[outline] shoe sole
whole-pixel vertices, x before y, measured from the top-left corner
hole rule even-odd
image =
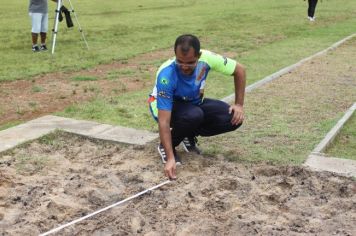
[[[183,142],[182,143],[183,149],[188,153],[194,153],[200,155],[201,155],[201,151],[192,151],[194,150],[190,151],[188,150],[186,146],[185,146]]]
[[[162,163],[165,164],[166,162],[167,161],[163,159],[165,158],[162,158],[163,155],[158,145],[157,149],[161,157]]]
[[[187,148],[183,142],[182,143],[183,148],[188,154],[190,152]]]
[[[164,165],[166,162],[167,161],[162,158],[163,155],[158,145],[157,149],[161,157],[161,160]],[[176,165],[182,165],[181,161],[176,161]]]

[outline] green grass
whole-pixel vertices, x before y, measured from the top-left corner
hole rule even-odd
[[[72,77],[71,80],[76,81],[94,81],[99,80],[95,77],[91,76],[74,76],[76,77]]]
[[[13,1],[3,6],[0,37],[4,43],[0,45],[2,60],[0,70],[0,81],[20,79],[32,79],[34,75],[51,72],[76,71],[119,60],[123,64],[127,64],[129,58],[141,54],[162,49],[171,50],[175,39],[181,33],[193,33],[200,37],[203,48],[217,52],[235,54],[234,58],[246,66],[248,78],[247,84],[251,84],[280,69],[324,49],[339,40],[355,32],[356,18],[355,19],[356,0],[345,0],[342,5],[336,1],[325,1],[317,6],[317,21],[311,24],[306,18],[306,3],[302,1],[288,0],[258,0],[254,1],[230,0],[215,1],[211,0],[139,0],[135,1],[113,0],[103,1],[93,0],[88,2],[74,1],[73,3],[90,46],[90,50],[86,50],[77,28],[69,30],[61,23],[57,40],[56,53],[52,56],[48,53],[33,54],[30,49],[30,22],[26,12],[28,2]],[[99,122],[157,131],[157,126],[148,113],[146,99],[152,88],[155,74],[142,74],[127,67],[110,71],[106,79],[112,80],[124,77],[134,79],[141,78],[147,86],[139,91],[129,92],[119,96],[112,96],[101,94],[99,88],[87,86],[84,90],[95,92],[96,96],[90,101],[70,106],[57,114],[69,117],[99,121]],[[303,134],[295,134],[285,131],[286,125],[285,120],[275,120],[272,127],[263,133],[252,134],[243,140],[239,140],[256,160],[264,160],[269,152],[268,146],[255,149],[251,143],[258,142],[258,138],[269,137],[271,133],[276,133],[288,140],[303,139]],[[206,96],[221,98],[234,92],[232,78],[213,73],[209,76]],[[298,163],[305,157],[305,153],[298,152],[301,148],[297,143],[284,148],[279,146],[268,158]],[[246,149],[230,150],[221,150],[213,145],[206,147],[209,153],[223,153],[232,160],[236,160]],[[312,150],[314,143],[321,138],[312,134],[305,139],[308,143],[303,145],[302,150]],[[140,64],[157,67],[167,58],[154,58]],[[327,127],[335,120],[327,119],[324,123],[320,120],[313,125]],[[54,4],[50,2],[50,24],[53,20]],[[113,92],[126,91],[124,84],[118,88],[113,88]],[[214,139],[209,145],[216,142],[227,142],[223,136],[222,140]]]
[[[247,67],[249,85],[272,73],[301,59],[325,48],[344,37],[354,32],[353,26],[356,22],[351,9],[356,3],[348,0],[341,6],[333,2],[319,4],[317,9],[318,21],[311,25],[306,19],[305,15],[306,7],[304,3],[292,1],[259,1],[251,2],[241,1],[223,1],[218,4],[214,1],[210,1],[211,4],[198,4],[202,1],[185,1],[183,7],[183,2],[173,1],[161,1],[160,5],[150,2],[143,3],[139,1],[135,3],[121,2],[120,10],[107,13],[103,19],[103,30],[115,21],[106,24],[106,17],[114,19],[119,14],[121,23],[125,22],[129,16],[137,16],[129,19],[131,29],[119,38],[132,37],[124,44],[132,50],[132,55],[171,46],[176,36],[182,32],[191,32],[200,36],[203,48],[207,48],[221,53],[228,52],[237,53],[236,59]],[[148,83],[148,87],[134,94],[128,93],[123,99],[117,98],[118,104],[110,103],[111,97],[98,97],[91,102],[68,108],[62,115],[94,120],[138,128],[151,129],[151,120],[145,119],[136,122],[131,118],[137,116],[137,111],[147,111],[147,105],[144,101],[150,92],[154,79],[154,73],[150,76],[143,76]],[[233,83],[231,78],[212,73],[207,84],[207,96],[221,98],[233,92]],[[166,22],[166,27],[162,27],[158,33],[159,37],[152,33],[150,40],[145,39],[144,43],[138,38],[131,38],[136,35],[134,29],[138,26],[144,35],[157,31],[158,25]],[[135,76],[134,72],[129,68],[110,71],[107,78],[114,79],[120,76]],[[128,101],[135,106],[123,114],[115,107],[125,105]],[[118,42],[110,42],[107,46],[113,50],[115,46],[122,51],[117,55],[122,55],[127,49],[121,49],[122,45]],[[158,67],[161,61],[151,61],[151,65]],[[106,1],[105,6],[113,6],[114,2]],[[157,22],[150,19],[150,24],[147,24],[148,17],[153,17]],[[160,45],[149,49],[148,44]],[[193,9],[202,8],[197,15]],[[174,20],[174,27],[167,27]],[[97,7],[99,12],[104,6]],[[99,34],[98,38],[107,36]],[[135,54],[136,48],[141,48]],[[124,59],[130,56],[126,53]],[[146,48],[142,48],[142,44],[146,45]],[[114,32],[105,32],[109,35]],[[133,43],[136,47],[130,48]],[[186,30],[181,30],[184,25]],[[109,113],[108,118],[104,113]],[[184,18],[178,17],[184,14]],[[92,111],[99,113],[94,115]],[[172,28],[177,30],[172,32]]]
[[[116,80],[120,78],[121,77],[132,77],[137,75],[137,71],[135,69],[129,68],[121,68],[123,69],[118,69],[112,70],[107,73],[106,79],[111,80]]]
[[[1,125],[0,126],[0,131],[3,130],[16,126],[22,123],[22,121],[14,121],[10,122],[5,123],[7,124]]]
[[[352,116],[343,127],[338,135],[330,147],[327,149],[326,154],[335,157],[345,158],[349,159],[356,160],[356,116],[354,113]]]
[[[0,81],[21,78],[28,79],[35,75],[57,71],[71,71],[92,67],[99,64],[108,63],[114,60],[125,60],[135,55],[164,48],[171,48],[176,36],[185,32],[194,33],[201,38],[203,47],[219,52],[238,52],[237,59],[247,66],[249,73],[249,83],[253,82],[279,69],[328,46],[334,42],[354,32],[356,2],[352,0],[345,0],[342,5],[335,1],[328,1],[317,5],[317,20],[313,25],[306,21],[306,2],[291,0],[280,1],[276,0],[258,0],[254,1],[230,0],[215,1],[191,0],[178,1],[174,0],[138,0],[133,2],[121,0],[109,0],[104,2],[96,0],[86,2],[74,1],[73,4],[90,46],[90,51],[86,50],[77,27],[68,30],[64,23],[60,23],[55,54],[53,58],[49,52],[36,54],[32,53],[30,49],[30,20],[27,13],[28,2],[22,1],[13,1],[3,6],[0,36],[1,41],[0,50],[2,57],[2,65],[0,69]],[[55,4],[49,1],[50,11],[49,28],[52,28]]]
[[[41,92],[44,91],[43,87],[35,85],[35,86],[32,87],[32,92],[35,93]]]
[[[70,106],[62,112],[58,112],[57,115],[65,116],[80,119],[94,120],[115,125],[121,125],[141,129],[146,129],[154,131],[157,131],[157,126],[151,117],[148,111],[148,105],[146,101],[147,93],[140,91],[138,92],[132,92],[116,97],[106,97],[98,96],[91,101]]]
[[[50,158],[47,156],[42,156],[44,155],[38,156],[29,156],[27,155],[23,154],[18,156],[16,161],[15,166],[17,173],[22,174],[27,174],[31,175],[40,172],[46,167],[51,164],[50,162]]]

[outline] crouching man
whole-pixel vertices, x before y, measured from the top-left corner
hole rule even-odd
[[[186,151],[201,153],[197,146],[197,136],[211,136],[233,131],[240,127],[244,119],[244,109],[243,109],[246,78],[245,71],[242,65],[233,60],[206,50],[200,49],[200,43],[198,38],[193,35],[188,34],[179,36],[176,40],[174,47],[175,57],[168,60],[160,66],[156,78],[156,83],[148,101],[151,113],[158,123],[161,142],[158,147],[158,151],[165,166],[164,171],[166,176],[171,179],[176,179],[176,165],[182,163],[174,148],[182,142]],[[206,82],[207,76],[210,71],[216,71],[226,75],[230,75],[234,77],[235,95],[235,101],[232,106],[222,101],[208,98],[204,98],[204,87]]]

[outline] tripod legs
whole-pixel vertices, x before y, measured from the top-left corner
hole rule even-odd
[[[55,12],[56,12],[55,17],[54,27],[53,31],[52,40],[52,54],[54,54],[55,49],[56,39],[58,31],[58,27],[60,11],[61,7],[63,3],[63,0],[58,0],[57,2],[57,6]],[[78,20],[76,13],[73,8],[73,6],[71,2],[71,0],[67,0],[70,6],[70,11],[74,14],[76,22],[81,33],[83,39],[87,48],[88,50],[89,48],[89,47],[83,31]]]
[[[62,4],[62,0],[58,0],[57,2],[57,6],[55,12],[55,18],[53,31],[52,38],[52,48],[51,53],[54,54],[56,39],[57,34],[58,30],[59,16],[60,12],[60,8]]]
[[[71,2],[71,0],[68,0],[68,1],[70,5],[70,9],[73,14],[74,14],[75,18],[76,21],[80,32],[81,32],[82,37],[85,43],[88,50],[89,50],[89,46],[85,37],[84,33],[78,20],[76,12],[74,10],[73,6]]]

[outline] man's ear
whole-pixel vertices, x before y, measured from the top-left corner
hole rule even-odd
[[[199,59],[202,54],[201,50],[198,55],[198,57]]]

